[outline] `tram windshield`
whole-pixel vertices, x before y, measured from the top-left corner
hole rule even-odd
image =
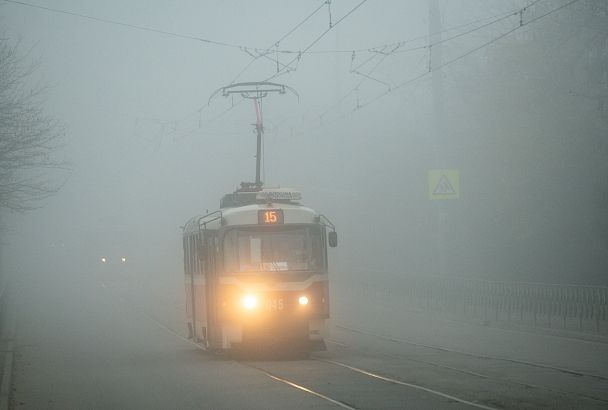
[[[230,230],[224,238],[224,267],[227,272],[292,271],[306,271],[319,270],[323,267],[322,248],[322,234],[320,228],[313,226],[301,226],[297,227],[283,227],[279,230],[264,230],[247,228]]]

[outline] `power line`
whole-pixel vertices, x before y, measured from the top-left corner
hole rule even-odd
[[[325,5],[327,0],[324,0],[316,9],[297,24],[279,39],[266,49],[262,51],[256,49],[255,51],[258,55],[256,56],[251,53],[250,48],[242,48],[240,49],[246,52],[253,57],[249,62],[234,78],[229,84],[234,84],[243,73],[248,70],[251,65],[261,57],[269,58],[267,54],[273,46],[278,44],[294,32],[311,18]],[[205,122],[205,125],[210,123],[218,119],[226,114],[240,104],[242,100],[230,106],[219,115]],[[208,105],[205,105],[196,110],[192,111],[180,120],[180,122],[197,113],[201,116],[202,111],[208,108]],[[199,118],[199,127],[180,135],[180,137],[183,137],[191,135],[203,126],[202,122]]]
[[[423,35],[409,39],[402,40],[395,42],[387,43],[361,48],[337,49],[306,51],[290,50],[286,49],[274,51],[277,52],[287,54],[340,54],[365,53],[376,53],[381,52],[378,50],[404,45],[421,39],[430,38],[443,33],[460,29],[474,24],[492,19],[492,20],[503,17],[509,17],[514,14],[520,12],[523,8],[518,8],[507,12],[474,20],[463,24],[451,27],[429,34]],[[526,9],[531,7],[542,0],[537,0],[527,5],[523,9]],[[428,47],[427,45],[415,48],[403,50],[406,51],[415,50]]]
[[[245,100],[239,100],[239,101],[220,112],[219,114],[214,116],[203,122],[201,120],[198,125],[194,128],[184,132],[176,136],[176,139],[186,138],[187,137],[194,134],[198,131],[202,129],[206,126],[218,120],[224,116],[242,103]],[[207,106],[203,107],[206,108]]]
[[[268,81],[285,72],[285,70],[292,70],[292,64],[297,60],[299,63],[300,56],[312,47],[333,28],[349,16],[366,2],[368,0],[363,0],[347,13],[334,23],[330,23],[329,28],[325,30],[310,43],[302,53],[298,53],[298,55],[287,64],[282,64],[282,68],[278,69],[274,75],[263,81]],[[281,38],[276,44],[286,38],[318,12],[327,3],[329,2],[325,1],[301,22],[299,23],[287,33],[281,37]],[[236,104],[231,106],[220,114],[220,115],[211,119],[206,123],[209,123],[221,117],[239,105],[243,101],[241,100]],[[235,78],[231,83],[232,84],[247,70],[256,59],[254,57]],[[273,47],[271,46],[261,53],[260,56],[267,57],[266,53]],[[185,135],[190,135],[196,131],[193,130]],[[193,111],[198,112],[199,110]]]
[[[520,23],[520,27],[534,22],[545,17],[558,11],[575,3],[581,0],[574,0],[546,13],[536,17],[525,22]]]
[[[265,49],[257,47],[208,39],[197,36],[190,35],[144,26],[137,25],[100,17],[75,12],[67,10],[43,6],[16,0],[6,0],[3,4],[10,3],[28,7],[90,20],[102,23],[114,25],[168,36],[178,38],[196,41],[218,46],[227,47],[249,52],[253,51],[262,57],[271,50],[272,46]],[[299,55],[310,54],[331,54],[348,53],[376,52],[380,49],[393,46],[405,44],[426,37],[422,36],[417,38],[363,48],[309,51],[309,46],[305,51],[300,50],[276,49],[271,53],[282,54],[295,54]],[[308,16],[289,31],[281,38],[272,45],[279,43],[291,34],[307,21],[315,14],[326,4],[330,4],[331,0],[324,0],[323,3]],[[463,27],[484,20],[484,19],[464,24]],[[442,32],[450,31],[460,27],[444,29]],[[537,0],[525,8],[530,7],[541,0]],[[339,23],[339,21],[330,25],[330,29]],[[439,32],[432,35],[441,33]]]
[[[133,24],[111,19],[76,12],[68,10],[39,5],[17,0],[4,0],[4,4],[8,3],[46,11],[53,13],[66,15],[83,19],[94,21],[100,23],[108,24],[136,30],[154,33],[171,37],[195,41],[217,46],[243,50],[252,50],[261,54],[268,49],[246,45],[215,40],[161,29]],[[280,42],[307,21],[307,18],[287,33],[279,40]],[[276,50],[277,53],[294,54],[301,54],[301,51],[289,50]],[[330,0],[325,0],[313,14],[313,15],[326,4]]]
[[[370,52],[375,54],[351,72],[364,77],[362,81],[321,115],[321,117],[336,106],[353,93],[358,91],[359,87],[367,78],[389,86],[389,89],[372,100],[362,105],[358,105],[358,109],[366,106],[383,97],[389,93],[423,77],[433,71],[428,72],[393,87],[389,84],[371,76],[373,72],[389,55],[399,52],[409,51],[414,49],[400,49],[403,45],[424,37],[376,46],[371,48],[350,50],[330,50],[310,51],[326,34],[364,4],[368,0],[363,0],[347,13],[334,23],[330,22],[329,27],[313,40],[305,49],[300,51],[280,50],[278,44],[298,29],[317,13],[326,5],[330,6],[330,0],[325,0],[311,13],[287,32],[274,44],[276,48],[272,53],[298,54],[286,64],[280,63],[282,67],[277,69],[276,73],[266,80],[269,80],[293,70],[298,67],[293,67],[294,62],[299,62],[302,54]],[[90,20],[102,23],[184,39],[196,41],[212,45],[239,49],[250,53],[254,51],[259,56],[253,56],[252,60],[237,76],[233,82],[249,68],[254,61],[261,57],[271,59],[268,55],[272,48],[271,46],[264,50],[252,47],[167,31],[74,12],[66,10],[42,6],[16,0],[5,0],[4,4],[9,3]],[[514,12],[510,12],[495,19],[490,22],[431,44],[430,40],[433,34],[429,36],[429,44],[415,49],[425,49],[461,37],[520,13],[520,25],[498,37],[460,56],[441,65],[438,69],[453,63],[497,41],[524,26],[556,12],[578,1],[574,0],[526,22],[523,22],[523,12],[543,0],[536,0],[526,6]],[[362,73],[358,71],[362,66],[376,57],[379,53],[383,55],[379,63],[366,73]],[[173,122],[181,122],[196,114],[200,115],[208,106],[203,106],[191,112],[181,119]],[[390,46],[396,47],[386,55],[382,50]],[[223,112],[220,117],[238,105],[240,103],[236,103]],[[464,28],[476,22],[463,24]],[[456,28],[442,30],[442,32],[452,31]],[[211,122],[219,117],[215,117],[205,123]],[[199,118],[199,129],[203,124]],[[476,21],[482,21],[487,19],[481,19]]]
[[[350,71],[364,78],[350,91],[320,115],[321,118],[353,93],[358,91],[359,87],[367,80],[372,80],[387,86],[389,91],[393,88],[390,84],[371,76],[387,57],[397,52],[402,52],[398,49],[406,44],[419,39],[433,36],[441,33],[455,30],[459,28],[466,27],[481,21],[486,21],[488,17],[445,29],[440,32],[433,33],[429,36],[421,36],[413,39],[377,46],[373,49],[360,49],[374,54]],[[273,46],[276,46],[319,12],[329,0],[325,0],[314,10],[279,39],[264,50],[256,50],[257,55],[253,55],[250,48],[241,48],[252,56],[251,60],[236,76],[230,84],[234,83],[258,58],[262,57],[274,62],[268,54],[282,52],[278,50],[271,51]],[[309,49],[313,46],[334,27],[346,18],[368,0],[364,0],[324,31],[308,45],[304,51],[298,52],[298,56],[286,64],[280,63],[282,67],[270,79],[289,71],[296,69],[291,66],[295,61],[299,61],[302,54],[311,53]],[[464,33],[460,33],[447,39],[423,46],[416,49],[430,48],[435,45],[457,38],[501,21],[518,13],[520,9],[494,16],[494,20]],[[367,73],[363,73],[358,70],[378,56],[383,56]],[[191,112],[176,122],[181,122],[196,114],[200,115],[209,106],[205,105]],[[240,104],[240,102],[222,112],[221,117]],[[537,0],[527,5],[524,9],[528,8],[543,0]],[[388,46],[392,48],[388,53],[384,51]],[[215,117],[204,124],[212,122],[219,117]],[[185,134],[190,136],[196,129]],[[199,121],[199,129],[204,125]],[[352,49],[349,53],[356,53]],[[358,104],[357,108],[363,107]],[[341,52],[339,49],[333,51]]]
[[[450,60],[414,78],[406,81],[383,93],[366,103],[360,106],[360,108],[364,107],[376,101],[391,92],[419,80],[435,71],[439,70],[460,60],[496,42],[518,30],[527,25],[537,21],[575,3],[581,0],[573,0],[546,13],[528,21],[524,22],[521,21],[517,26],[482,44],[481,45],[470,50],[461,55]],[[528,6],[521,9],[525,10]],[[537,3],[539,1],[535,1],[533,4]]]
[[[213,40],[200,37],[172,32],[165,30],[142,26],[99,17],[78,13],[66,10],[60,9],[37,5],[21,1],[13,0],[4,0],[9,3],[52,12],[90,20],[102,23],[114,25],[142,31],[150,32],[167,36],[184,39],[192,40],[218,46],[233,48],[244,49],[242,48],[254,49],[254,48],[236,44]]]
[[[526,21],[520,20],[515,27],[484,43],[436,67],[432,67],[428,70],[409,79],[387,90],[361,105],[358,101],[356,107],[351,113],[356,110],[370,105],[396,90],[417,82],[428,76],[434,72],[463,59],[472,54],[500,40],[525,26],[544,18],[580,1],[581,0],[572,0],[564,4],[541,15]],[[320,116],[321,120],[329,111],[340,103],[336,103],[324,111]],[[523,11],[542,0],[537,0],[519,10]],[[362,84],[360,83],[347,94],[347,96],[353,93]],[[510,14],[511,17],[518,14],[520,13]],[[346,97],[341,98],[339,102],[343,101]]]
[[[360,87],[367,79],[381,83],[388,87],[389,93],[393,87],[388,83],[371,76],[371,75],[387,57],[394,54],[419,50],[430,49],[434,46],[444,43],[485,28],[495,24],[513,16],[517,15],[535,5],[542,0],[536,0],[522,8],[508,12],[477,20],[427,35],[421,36],[408,40],[401,41],[396,43],[390,43],[383,45],[381,49],[375,49],[375,54],[365,60],[352,70],[352,61],[354,61],[356,50],[351,52],[353,57],[351,61],[351,68],[350,72],[358,75],[364,77],[357,85],[335,103],[326,109],[320,116],[322,118],[337,106]],[[431,42],[432,37],[450,31],[469,26],[476,23],[489,20],[489,18],[493,20],[469,30],[435,42]],[[362,73],[358,70],[377,57],[379,53],[384,56],[381,61],[366,73]],[[429,43],[425,45],[413,48],[403,49],[400,48],[406,44],[423,38],[428,38]],[[387,54],[384,50],[390,46],[393,47]],[[361,108],[358,101],[357,108]],[[364,51],[371,51],[369,49]]]
[[[311,18],[326,4],[330,4],[329,3],[330,0],[324,0],[315,10],[299,23],[288,32],[275,42],[275,44],[278,44],[294,32]]]
[[[349,16],[366,2],[368,0],[363,0],[354,7],[337,21],[329,26],[329,28],[325,30],[310,43],[303,52],[307,51],[312,47],[332,29]],[[292,33],[315,14],[328,2],[324,1],[323,3],[301,22],[282,37],[280,41]],[[269,81],[284,72],[285,69],[289,69],[294,62],[294,61],[299,60],[301,53],[300,53],[287,64],[283,64],[283,68],[279,69],[276,74],[264,81]],[[210,123],[220,118],[240,104],[244,100],[239,100],[239,102],[231,106],[215,117],[214,117],[205,123],[206,124]],[[250,62],[236,77],[231,84],[245,71],[257,59],[253,58]],[[193,134],[197,129],[191,131],[184,134],[180,135],[182,137]],[[266,53],[272,46],[265,50]],[[199,110],[197,110],[192,113],[199,112]],[[202,107],[201,110],[206,107]]]
[[[330,31],[363,5],[368,0],[363,0],[359,3],[333,24],[332,24],[311,42],[307,47],[288,63],[285,66],[290,67],[296,60],[299,61],[301,55],[306,52],[311,48],[319,41]],[[273,75],[264,81],[269,81],[285,73],[284,67]]]
[[[253,57],[250,61],[237,75],[229,84],[234,84],[240,77],[258,58],[263,57],[269,58],[267,55],[274,45],[278,48],[278,44],[294,32],[304,24],[318,12],[320,11],[327,2],[327,0],[324,0],[316,9],[297,24],[279,39],[267,48],[261,52],[255,51],[258,55]],[[250,54],[249,50],[243,50]],[[278,54],[278,50],[274,52]]]

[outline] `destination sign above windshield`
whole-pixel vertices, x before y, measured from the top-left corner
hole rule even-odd
[[[283,210],[279,209],[269,209],[265,210],[258,210],[258,224],[263,225],[275,225],[284,223],[284,219]]]

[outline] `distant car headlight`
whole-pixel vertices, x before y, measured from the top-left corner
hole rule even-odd
[[[256,308],[258,303],[257,297],[253,295],[247,295],[242,298],[242,305],[248,310],[252,310]]]
[[[121,260],[124,264],[127,260],[127,258],[126,257],[122,257]]]
[[[107,262],[107,258],[105,257],[101,257],[101,261],[102,263],[106,263]]]
[[[309,300],[307,296],[300,296],[298,300],[299,304],[305,306],[303,305],[307,305],[309,302]]]

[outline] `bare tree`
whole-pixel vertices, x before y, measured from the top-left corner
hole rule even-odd
[[[28,56],[19,52],[19,42],[12,43],[6,39],[0,39],[0,209],[8,209],[13,211],[22,212],[40,207],[42,200],[57,192],[62,184],[53,170],[66,169],[65,161],[57,159],[55,155],[62,142],[63,130],[59,122],[46,114],[44,108],[45,87],[41,85],[32,85],[34,74],[38,66],[36,62],[28,62]]]

